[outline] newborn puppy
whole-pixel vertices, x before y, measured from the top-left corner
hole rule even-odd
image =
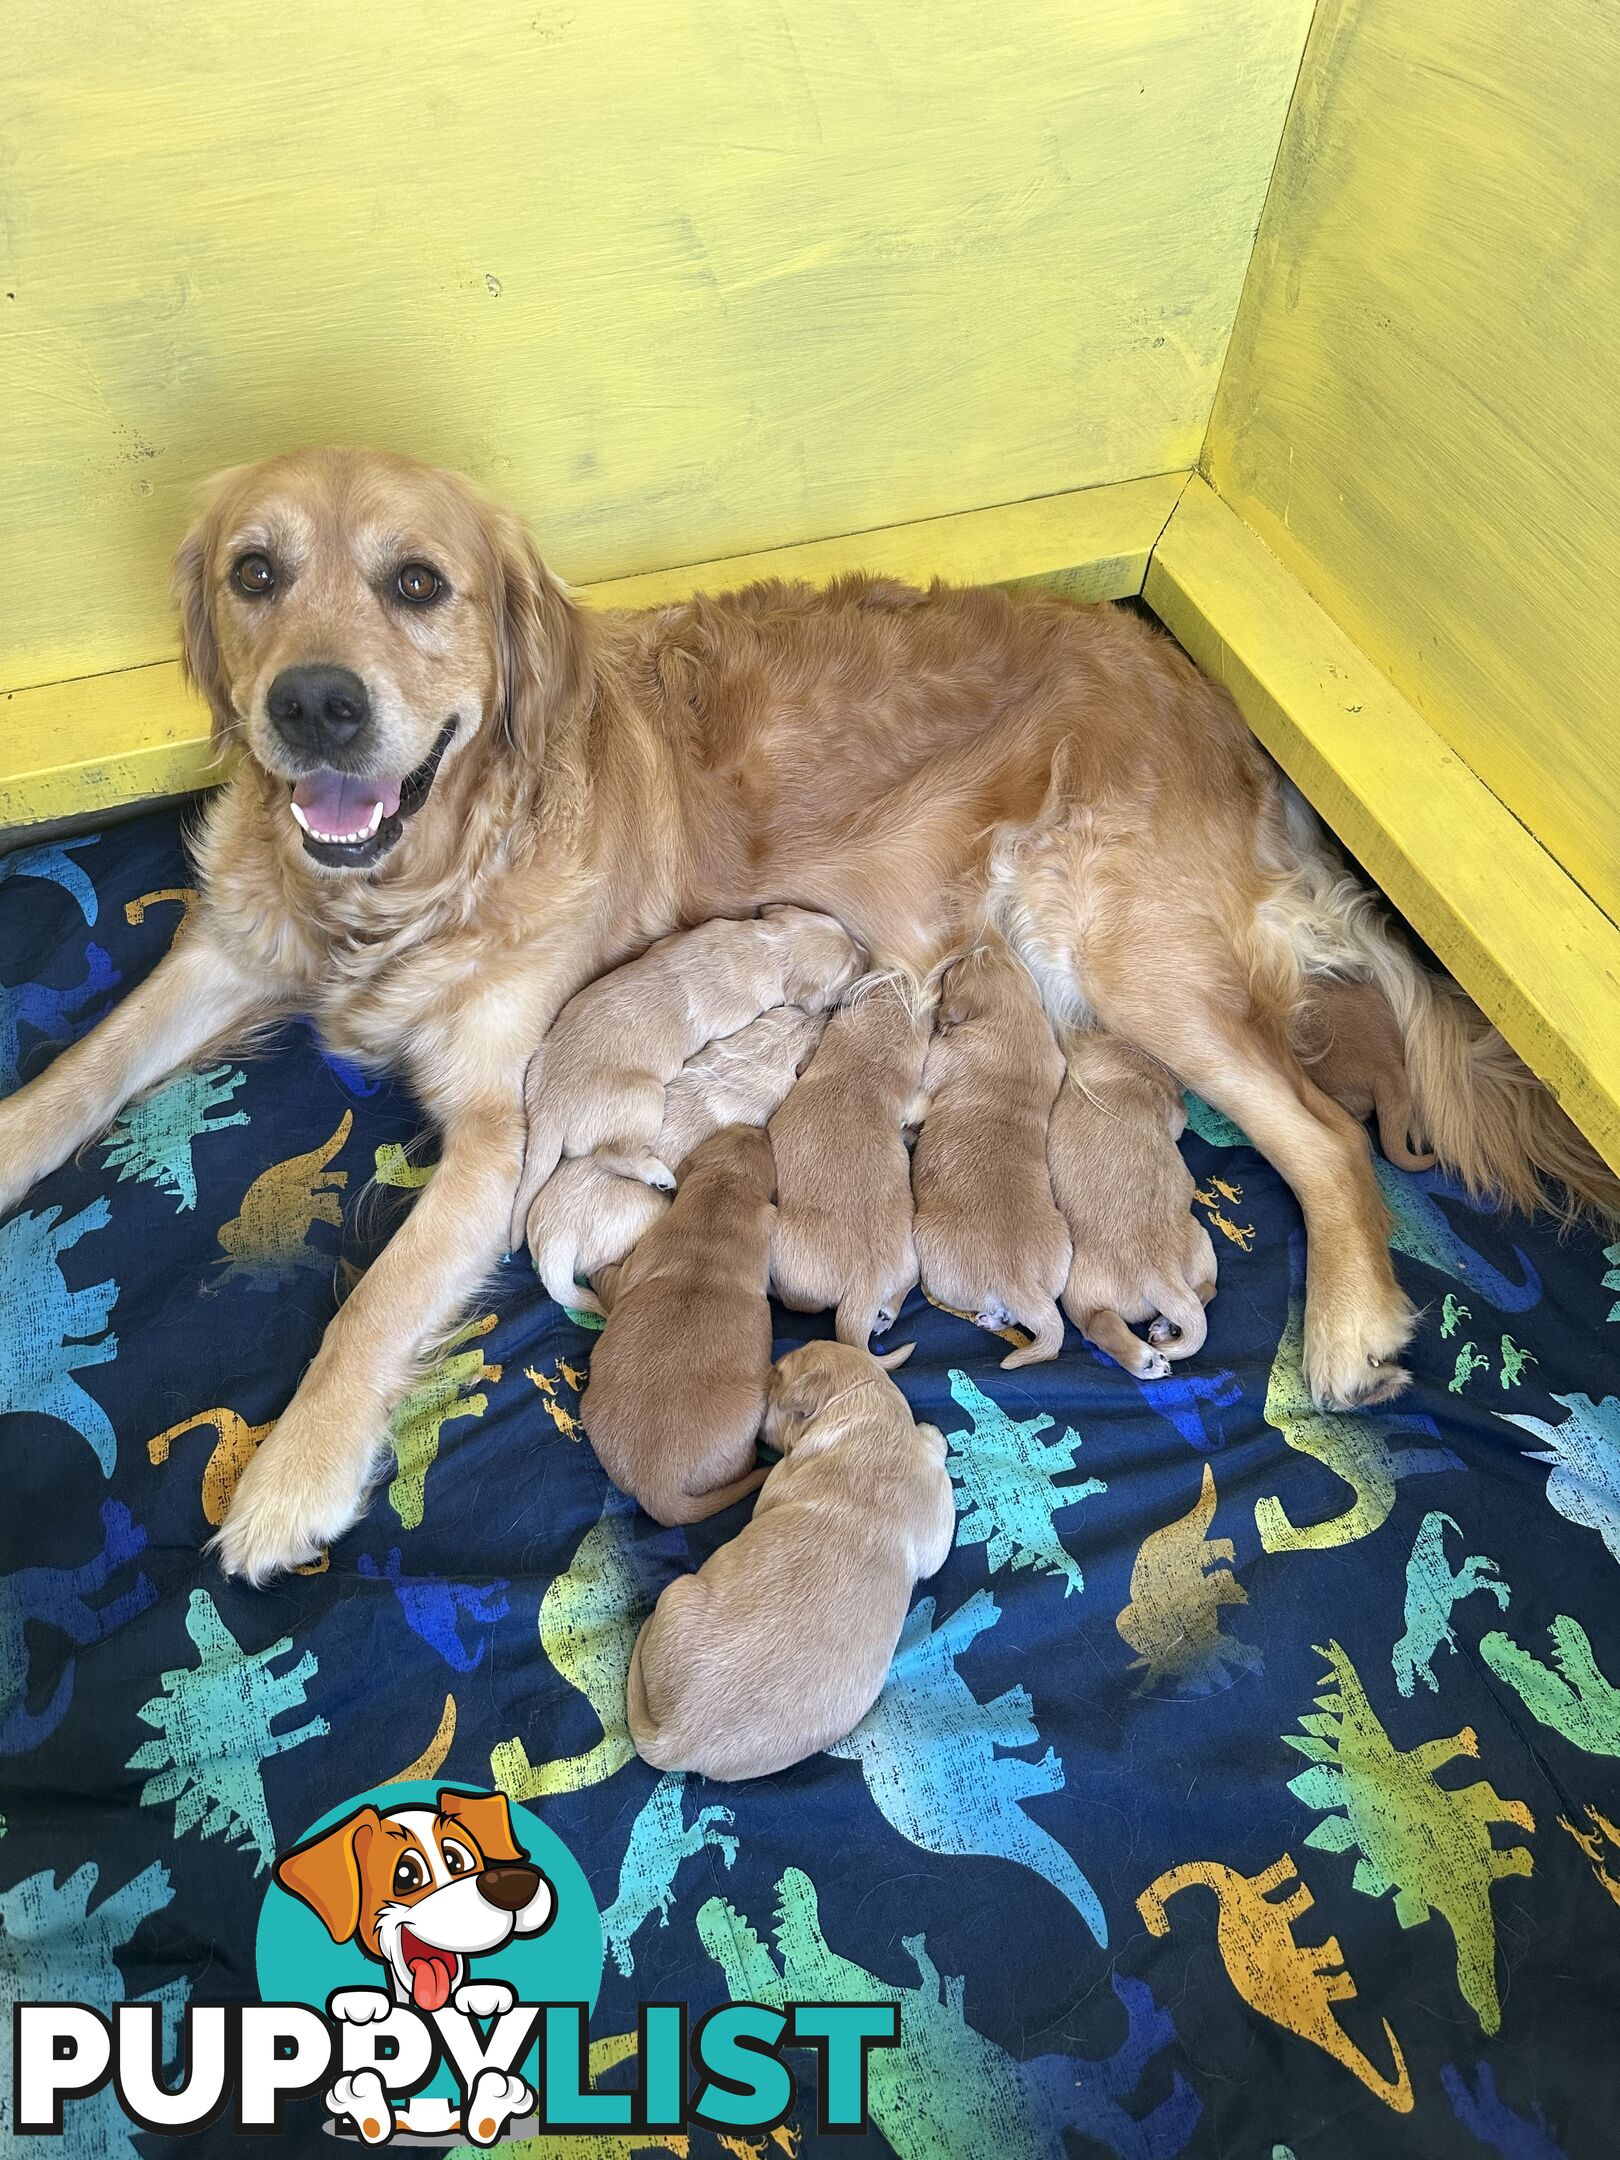
[[[759,1485],[766,1472],[755,1466],[755,1443],[764,1415],[773,1341],[767,1287],[774,1173],[769,1140],[760,1128],[735,1127],[716,1133],[691,1156],[669,1211],[649,1229],[626,1261],[602,1272],[596,1283],[609,1317],[593,1353],[580,1415],[590,1441],[613,1481],[662,1524],[691,1523],[719,1511]]]
[[[1415,1119],[1406,1076],[1404,1043],[1397,1020],[1382,990],[1373,982],[1344,983],[1324,978],[1311,982],[1293,1021],[1294,1048],[1312,1081],[1363,1124],[1376,1108],[1380,1146],[1388,1161],[1406,1170],[1432,1168],[1437,1157],[1412,1151],[1410,1141]]]
[[[527,1144],[509,1232],[511,1250],[520,1242],[534,1197],[562,1159],[600,1152],[609,1168],[669,1191],[675,1182],[671,1167],[654,1152],[665,1111],[665,1090],[687,1060],[708,1042],[735,1033],[765,1010],[786,1003],[817,1012],[834,1001],[863,965],[858,948],[833,918],[783,905],[745,922],[718,920],[658,941],[643,956],[586,987],[565,1006],[531,1062],[526,1080]]]
[[[705,1138],[727,1126],[762,1125],[779,1106],[819,1039],[824,1019],[794,1006],[780,1006],[689,1059],[666,1092],[664,1118],[656,1144],[657,1155],[676,1173]],[[564,1160],[536,1197],[528,1213],[526,1242],[549,1296],[574,1310],[599,1313],[604,1309],[594,1291],[576,1285],[576,1276],[591,1276],[624,1258],[670,1204],[664,1192],[612,1169],[600,1154]]]
[[[844,1737],[870,1709],[883,1687],[917,1578],[935,1574],[951,1550],[956,1515],[940,1430],[913,1422],[903,1395],[884,1373],[911,1353],[909,1344],[880,1360],[847,1345],[816,1341],[784,1357],[772,1378],[765,1437],[783,1456],[765,1480],[749,1524],[698,1571],[669,1585],[637,1639],[628,1676],[628,1722],[638,1753],[661,1770],[696,1770],[712,1778],[740,1779],[782,1770]]]
[[[770,1122],[778,1195],[772,1246],[772,1285],[779,1299],[793,1310],[835,1309],[840,1340],[864,1348],[871,1334],[890,1327],[918,1274],[912,1235],[911,1165],[904,1134],[916,1113],[931,1023],[914,1016],[898,986],[885,980],[833,1015],[811,1063]]]
[[[1061,1348],[1063,1325],[1055,1301],[1064,1284],[1071,1258],[1070,1236],[1054,1203],[1047,1165],[1047,1128],[1065,1065],[1029,973],[999,940],[954,963],[945,976],[936,1038],[928,1054],[924,1082],[928,1106],[913,1160],[914,1237],[923,1288],[937,1303],[969,1312],[987,1329],[1013,1321],[1035,1339],[1001,1361],[1005,1370],[1050,1358]]]
[[[1068,1068],[1047,1134],[1051,1182],[1071,1231],[1074,1251],[1062,1304],[1072,1321],[1116,1362],[1142,1380],[1167,1377],[1171,1360],[1186,1357],[1202,1346],[1206,1333],[1205,1307],[1216,1291],[1216,1257],[1207,1230],[1191,1212],[1195,1182],[1176,1145],[1187,1119],[1181,1090],[1163,1066],[1116,1038],[1097,1032],[1067,1039]],[[1126,1321],[1151,1321],[1148,1343],[1132,1333]]]

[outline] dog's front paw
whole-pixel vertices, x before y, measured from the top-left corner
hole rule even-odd
[[[367,1987],[355,1987],[335,1991],[328,1999],[328,2013],[335,2021],[351,2024],[364,2024],[383,2021],[390,2015],[393,2005],[390,1996],[385,1990]]]
[[[453,2007],[459,2012],[470,2017],[489,2018],[501,2015],[513,2008],[517,1999],[515,1990],[503,1981],[469,1981],[461,1983],[452,1996]]]
[[[301,1392],[243,1470],[224,1521],[210,1545],[225,1573],[257,1586],[315,1558],[352,1526],[361,1512],[373,1473],[387,1457],[386,1436],[357,1421],[354,1404],[323,1395],[306,1406]]]
[[[521,2078],[488,2067],[478,2074],[470,2091],[464,2114],[464,2129],[475,2146],[488,2146],[501,2136],[514,2116],[524,2113],[533,2105],[534,2095]]]
[[[360,2137],[368,2144],[380,2144],[388,2141],[394,2127],[392,2109],[378,2071],[367,2069],[339,2077],[325,2095],[325,2107],[334,2118],[345,2118],[353,2122]],[[374,1991],[354,1990],[349,1993],[366,1993]]]

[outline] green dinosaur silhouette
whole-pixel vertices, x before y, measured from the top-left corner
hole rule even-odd
[[[1456,1651],[1456,1638],[1448,1621],[1457,1602],[1481,1590],[1493,1596],[1504,1611],[1511,1596],[1494,1560],[1482,1555],[1466,1557],[1454,1575],[1446,1559],[1444,1534],[1447,1527],[1461,1536],[1460,1526],[1449,1516],[1435,1510],[1423,1517],[1407,1566],[1404,1613],[1405,1631],[1392,1651],[1392,1663],[1398,1691],[1411,1699],[1419,1676],[1431,1692],[1439,1692],[1431,1661],[1442,1645]]]
[[[117,1169],[119,1183],[131,1179],[154,1184],[177,1202],[176,1213],[194,1210],[198,1198],[192,1147],[197,1139],[220,1130],[250,1124],[248,1111],[241,1109],[214,1119],[208,1113],[222,1107],[246,1081],[246,1072],[227,1063],[205,1071],[185,1072],[125,1112],[103,1143],[108,1167]]]
[[[1457,1353],[1453,1376],[1448,1385],[1448,1392],[1460,1395],[1463,1391],[1466,1383],[1476,1371],[1489,1370],[1489,1359],[1482,1353],[1476,1353],[1473,1341],[1465,1341]]]
[[[1511,1336],[1504,1334],[1500,1339],[1501,1366],[1500,1371],[1500,1385],[1504,1390],[1520,1384],[1523,1368],[1528,1364],[1540,1363],[1528,1350],[1515,1344]]]
[[[616,1900],[602,1915],[603,1936],[621,1974],[628,1976],[634,1971],[633,1937],[656,1908],[665,1927],[674,1901],[674,1882],[681,1862],[709,1847],[718,1848],[728,1871],[735,1863],[740,1841],[718,1826],[734,1824],[734,1811],[720,1805],[701,1806],[692,1824],[684,1821],[682,1802],[687,1780],[683,1774],[661,1776],[633,1823],[621,1867]]]
[[[1471,1317],[1471,1310],[1457,1299],[1453,1293],[1447,1292],[1443,1299],[1440,1332],[1442,1339],[1450,1339],[1456,1332],[1460,1322]]]
[[[1556,1671],[1548,1668],[1501,1630],[1490,1633],[1480,1642],[1481,1655],[1498,1676],[1513,1688],[1536,1719],[1585,1752],[1620,1757],[1620,1690],[1599,1671],[1587,1633],[1572,1617],[1560,1613],[1549,1626]]]
[[[197,1668],[174,1668],[161,1674],[162,1692],[143,1705],[137,1715],[161,1735],[138,1748],[125,1767],[153,1771],[139,1795],[143,1806],[174,1803],[174,1837],[200,1824],[202,1837],[225,1833],[229,1842],[256,1852],[255,1873],[263,1872],[275,1858],[275,1840],[264,1791],[262,1761],[329,1732],[328,1720],[319,1716],[279,1734],[271,1731],[274,1719],[305,1702],[305,1684],[317,1671],[316,1657],[308,1651],[283,1673],[272,1673],[269,1665],[292,1650],[292,1637],[283,1637],[253,1655],[244,1653],[204,1589],[192,1591],[185,1626],[200,1655]]]
[[[1098,1478],[1059,1486],[1057,1474],[1073,1470],[1081,1438],[1071,1429],[1049,1442],[1038,1438],[1056,1422],[1044,1412],[1023,1422],[1013,1420],[961,1370],[950,1371],[951,1396],[972,1421],[971,1432],[959,1429],[947,1437],[960,1444],[946,1460],[955,1487],[960,1524],[958,1542],[963,1546],[984,1545],[990,1572],[1029,1567],[1064,1578],[1066,1595],[1085,1586],[1081,1567],[1063,1545],[1055,1526],[1054,1515],[1107,1490]]]
[[[472,1337],[485,1335],[496,1325],[496,1316],[490,1313],[462,1327],[446,1344],[446,1354],[416,1385],[393,1413],[389,1430],[396,1458],[396,1474],[388,1489],[388,1500],[405,1530],[419,1528],[424,1516],[426,1478],[439,1453],[443,1427],[450,1422],[484,1415],[489,1400],[480,1383],[498,1384],[503,1366],[486,1363],[482,1349],[459,1350]]]
[[[1338,1853],[1359,1849],[1352,1885],[1375,1898],[1394,1890],[1396,1916],[1403,1927],[1419,1925],[1437,1912],[1448,1924],[1456,1946],[1458,1986],[1487,2034],[1500,2029],[1500,2007],[1495,1974],[1495,1926],[1489,1891],[1499,1877],[1532,1873],[1533,1857],[1523,1845],[1497,1851],[1490,1840],[1493,1823],[1511,1823],[1533,1832],[1534,1819],[1524,1802],[1503,1800],[1486,1781],[1455,1790],[1440,1786],[1433,1773],[1459,1756],[1478,1757],[1478,1740],[1472,1729],[1407,1750],[1397,1749],[1374,1713],[1351,1660],[1337,1642],[1317,1649],[1330,1669],[1315,1713],[1301,1716],[1302,1735],[1283,1735],[1286,1743],[1313,1764],[1288,1782],[1290,1792],[1324,1817],[1304,1839],[1311,1848]]]

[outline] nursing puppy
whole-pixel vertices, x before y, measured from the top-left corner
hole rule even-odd
[[[688,1060],[666,1092],[664,1119],[655,1144],[658,1158],[677,1174],[700,1143],[725,1126],[761,1126],[782,1102],[820,1037],[825,1019],[790,1005],[777,1007]],[[594,1291],[576,1283],[623,1259],[670,1204],[667,1193],[613,1169],[600,1153],[563,1161],[534,1199],[527,1218],[527,1244],[549,1296],[574,1310],[599,1313],[604,1309]]]
[[[1171,1361],[1193,1354],[1206,1340],[1205,1307],[1216,1291],[1216,1257],[1207,1230],[1192,1213],[1194,1182],[1176,1143],[1187,1122],[1183,1094],[1164,1067],[1116,1038],[1096,1032],[1067,1038],[1067,1074],[1053,1111],[1047,1138],[1051,1183],[1073,1238],[1073,1257],[1062,1301],[1069,1318],[1116,1362],[1142,1380],[1167,1377]],[[1127,1322],[1151,1321],[1147,1343],[1131,1331]]]
[[[749,921],[715,920],[658,941],[641,957],[593,983],[566,1004],[529,1067],[525,1092],[530,1138],[512,1215],[509,1250],[521,1240],[533,1198],[564,1156],[601,1155],[607,1167],[669,1191],[675,1183],[672,1168],[655,1153],[669,1083],[704,1044],[735,1032],[766,1010],[786,1003],[817,1012],[833,1001],[861,969],[860,951],[835,920],[798,907],[780,905]]]
[[[811,1063],[769,1123],[777,1175],[777,1207],[772,1240],[772,1286],[783,1303],[794,1310],[835,1310],[839,1340],[864,1348],[872,1333],[890,1327],[918,1275],[912,1232],[911,1164],[904,1131],[917,1114],[931,1021],[913,1013],[897,985],[883,981],[833,1015]]]
[[[1065,1064],[1027,970],[998,941],[953,964],[944,980],[937,1031],[923,1076],[928,1106],[912,1164],[915,1245],[923,1288],[937,1303],[971,1313],[987,1329],[1014,1322],[1035,1339],[1002,1360],[1004,1370],[1051,1358],[1062,1347],[1063,1323],[1055,1301],[1067,1278],[1071,1254],[1069,1233],[1054,1202],[1047,1164],[1047,1128]]]
[[[1295,1050],[1312,1081],[1362,1124],[1376,1111],[1380,1145],[1387,1160],[1403,1169],[1420,1170],[1434,1166],[1436,1156],[1414,1152],[1410,1144],[1415,1122],[1401,1029],[1383,991],[1375,982],[1342,982],[1321,978],[1307,983],[1305,996],[1295,1015],[1292,1030]]]
[[[669,1211],[651,1227],[626,1261],[601,1273],[596,1286],[610,1317],[593,1354],[580,1415],[596,1453],[613,1480],[661,1524],[691,1523],[719,1511],[759,1485],[766,1472],[753,1465],[771,1367],[772,1332],[767,1290],[774,1171],[769,1140],[759,1128],[733,1127],[713,1135],[691,1157]]]
[[[909,1344],[882,1359],[841,1343],[814,1342],[784,1357],[772,1377],[765,1438],[783,1454],[764,1482],[750,1523],[696,1572],[670,1584],[637,1638],[628,1676],[628,1722],[637,1751],[653,1766],[729,1780],[771,1774],[835,1743],[860,1722],[882,1690],[917,1579],[934,1575],[950,1552],[956,1517],[941,1432],[917,1423],[886,1371],[911,1354]]]

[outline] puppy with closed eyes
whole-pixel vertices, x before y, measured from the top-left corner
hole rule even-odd
[[[656,1143],[656,1155],[678,1176],[689,1157],[709,1135],[726,1127],[764,1124],[785,1098],[821,1036],[824,1016],[781,1005],[688,1060],[666,1092],[664,1118]],[[594,1291],[577,1283],[624,1259],[670,1204],[667,1193],[615,1170],[600,1152],[563,1161],[536,1197],[528,1213],[527,1242],[536,1268],[550,1297],[573,1310],[600,1313],[604,1307]]]
[[[509,1250],[521,1241],[534,1197],[563,1158],[599,1154],[608,1168],[665,1190],[674,1189],[674,1171],[655,1153],[669,1083],[703,1045],[738,1031],[764,1011],[785,1003],[820,1012],[861,972],[862,953],[834,919],[794,906],[774,906],[749,921],[715,920],[658,941],[641,957],[590,984],[566,1004],[529,1066],[525,1087],[528,1136],[509,1232]]]
[[[1182,1092],[1166,1068],[1117,1038],[1093,1032],[1066,1037],[1067,1073],[1052,1114],[1048,1137],[1050,1180],[1073,1237],[1073,1257],[1062,1299],[1065,1312],[1086,1337],[1139,1379],[1165,1378],[1171,1361],[1193,1354],[1206,1340],[1206,1306],[1216,1291],[1216,1256],[1207,1230],[1192,1212],[1194,1180],[1176,1145],[1187,1121]],[[1127,1323],[1150,1322],[1146,1342]]]
[[[656,1767],[733,1780],[775,1773],[833,1744],[860,1722],[883,1688],[916,1580],[935,1574],[951,1550],[956,1514],[940,1430],[914,1423],[905,1399],[886,1373],[910,1355],[910,1344],[877,1360],[865,1348],[816,1341],[782,1358],[771,1379],[765,1439],[783,1455],[766,1479],[748,1525],[698,1570],[669,1584],[637,1638],[628,1677],[628,1723],[639,1754]]]
[[[777,1205],[772,1244],[772,1284],[778,1298],[793,1310],[818,1311],[835,1308],[839,1340],[862,1347],[892,1324],[918,1274],[912,1231],[911,1164],[904,1134],[917,1115],[931,1020],[913,1011],[898,984],[885,979],[833,1014],[816,1054],[769,1124],[777,1171]]]
[[[1323,978],[1310,982],[1292,1023],[1293,1046],[1311,1080],[1362,1124],[1376,1111],[1380,1148],[1390,1163],[1409,1171],[1433,1167],[1437,1157],[1412,1149],[1415,1113],[1407,1077],[1404,1040],[1397,1019],[1382,989],[1375,982],[1344,982]]]
[[[764,1415],[772,1345],[768,1282],[774,1169],[769,1139],[759,1127],[731,1127],[712,1136],[689,1159],[673,1202],[625,1261],[600,1273],[595,1285],[608,1312],[607,1324],[594,1350],[579,1416],[609,1477],[661,1524],[691,1523],[718,1512],[758,1486],[766,1472],[755,1465],[755,1444]]]
[[[1054,1201],[1047,1165],[1047,1128],[1065,1065],[1031,976],[998,939],[953,964],[944,978],[937,1030],[925,1067],[926,1114],[913,1159],[914,1238],[923,1289],[938,1304],[971,1314],[980,1326],[993,1329],[1012,1321],[1034,1339],[1002,1360],[1004,1370],[1052,1358],[1062,1346],[1063,1325],[1056,1301],[1068,1276],[1072,1248],[1067,1227]]]

